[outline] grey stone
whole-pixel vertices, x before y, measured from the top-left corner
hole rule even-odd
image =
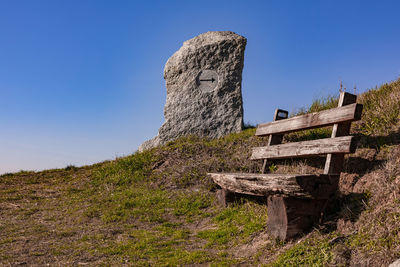
[[[219,31],[217,32],[207,32],[185,42],[182,47],[169,58],[164,69],[164,79],[166,80],[167,96],[164,112],[165,121],[159,130],[158,136],[146,142],[140,146],[139,150],[147,149],[165,143],[178,137],[190,134],[217,138],[233,132],[240,132],[243,128],[243,112],[241,86],[246,38],[229,31]]]
[[[388,266],[390,267],[400,267],[400,259],[399,259],[395,261]]]
[[[153,138],[146,141],[139,146],[138,151],[142,151],[150,149],[157,146],[161,144],[160,140],[158,136],[153,137]]]

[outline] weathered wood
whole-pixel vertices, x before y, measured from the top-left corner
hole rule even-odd
[[[283,139],[283,134],[278,134],[280,135],[270,135],[269,138],[268,142],[268,146],[273,145],[281,144]],[[280,109],[277,109],[275,110],[274,119],[272,120],[276,121],[289,118],[288,117],[288,111]],[[262,174],[266,173],[267,163],[267,159],[264,159],[263,165],[261,171]]]
[[[234,192],[229,191],[223,188],[222,189],[218,189],[216,194],[218,203],[222,206],[225,207],[227,206],[227,203],[232,201],[235,199],[235,195]]]
[[[325,174],[339,174],[343,167],[344,160],[344,156],[343,152],[338,154],[327,154],[324,171]],[[331,138],[334,138],[349,135],[350,132],[351,122],[341,122],[343,123],[334,124],[332,131]],[[358,96],[345,92],[341,92],[339,98],[338,107],[344,107],[352,105],[356,102]],[[362,106],[361,108],[360,114],[361,116]]]
[[[268,145],[268,146],[272,145],[276,145],[281,143],[283,138],[283,134],[272,134],[269,136]],[[274,121],[278,121],[289,118],[288,117],[288,111],[280,109],[277,109],[275,110]]]
[[[241,173],[209,173],[214,182],[226,190],[238,193],[259,196],[265,196],[275,194],[279,194],[289,196],[295,196],[301,198],[312,198],[325,199],[330,197],[337,189],[339,175],[307,174],[263,174]]]
[[[356,96],[346,93],[341,93],[338,108],[328,110],[287,119],[287,112],[280,110],[276,110],[273,122],[259,125],[256,132],[257,136],[270,135],[267,147],[254,147],[251,159],[265,159],[262,170],[263,174],[239,173],[208,173],[222,189],[217,192],[217,199],[225,206],[227,202],[235,199],[238,195],[243,194],[268,197],[268,218],[267,227],[273,237],[286,240],[303,233],[319,220],[322,210],[331,196],[336,192],[345,153],[354,153],[356,146],[355,138],[349,136],[351,121],[361,119],[362,105],[356,104]],[[327,154],[327,159],[324,174],[265,174],[268,159],[279,159],[293,157],[317,155]],[[284,133],[307,129],[334,125],[331,138],[293,143],[281,144]],[[280,116],[286,120],[279,120]]]
[[[329,138],[316,140],[297,142],[283,144],[279,145],[260,147],[254,147],[252,153],[251,158],[252,160],[268,158],[266,159],[280,159],[294,157],[317,155],[332,153],[354,153],[356,145],[355,141],[353,136],[343,136],[345,137]]]
[[[362,108],[362,104],[350,104],[345,106],[340,106],[340,107],[313,113],[303,115],[294,117],[279,121],[275,121],[258,125],[256,132],[256,136],[261,136],[273,134],[282,134],[302,130],[327,126],[339,123],[355,121],[361,119]]]
[[[272,237],[282,240],[287,240],[303,233],[310,228],[313,224],[318,222],[319,219],[326,200],[302,199],[294,198],[290,198],[282,196],[277,196],[273,195],[268,197],[268,209],[267,211],[268,215],[267,228]]]

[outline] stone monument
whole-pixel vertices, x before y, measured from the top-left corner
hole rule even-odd
[[[243,125],[243,112],[241,88],[242,74],[246,41],[244,37],[228,31],[217,31],[215,32],[207,32],[185,42],[182,47],[169,58],[164,69],[164,77],[166,81],[167,95],[166,103],[164,110],[165,121],[159,130],[158,136],[145,142],[139,147],[140,151],[162,144],[181,136],[190,134],[215,138],[223,136],[229,133],[242,131]]]

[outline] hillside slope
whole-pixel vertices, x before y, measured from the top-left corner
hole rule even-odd
[[[267,217],[265,199],[255,198],[242,199],[226,208],[222,208],[217,205],[214,192],[216,188],[206,173],[211,172],[231,171],[252,172],[260,169],[262,163],[249,160],[250,148],[266,142],[262,138],[254,138],[254,129],[248,129],[240,133],[213,140],[191,136],[181,138],[164,146],[118,159],[80,168],[69,166],[64,169],[49,170],[40,172],[22,172],[0,176],[0,265],[139,265],[250,265],[259,264],[269,266],[308,265],[321,266],[332,265],[353,266],[357,265],[386,266],[400,256],[400,79],[362,94],[358,101],[364,104],[364,117],[351,130],[362,138],[357,152],[347,158],[340,182],[340,189],[321,225],[299,239],[285,243],[271,239],[266,232],[265,226]],[[275,172],[321,172],[323,160],[318,159],[279,161],[269,168]],[[329,136],[327,129],[306,131],[285,137],[291,140],[311,139],[317,136]],[[300,112],[315,111],[335,106],[338,99],[330,98],[315,101],[311,107]]]

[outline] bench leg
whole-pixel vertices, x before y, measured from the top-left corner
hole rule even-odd
[[[282,240],[287,240],[292,238],[307,231],[313,224],[318,222],[320,218],[322,210],[326,201],[327,200],[298,199],[300,198],[277,196],[268,196],[268,217],[267,228],[272,237]]]
[[[218,203],[222,206],[225,207],[227,206],[228,202],[230,202],[234,201],[235,197],[235,193],[232,192],[225,189],[218,189],[216,193]]]

